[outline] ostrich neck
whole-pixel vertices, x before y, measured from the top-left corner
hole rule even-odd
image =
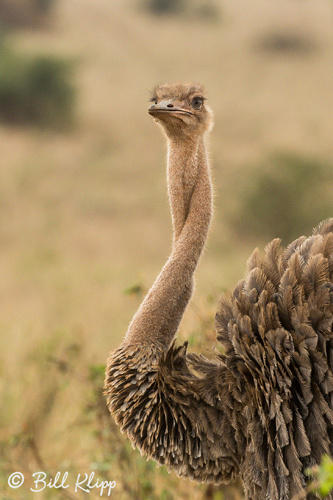
[[[181,319],[192,293],[193,285],[193,275],[204,246],[207,236],[212,213],[212,189],[208,162],[203,136],[193,140],[184,141],[178,140],[168,141],[168,163],[167,172],[169,197],[173,226],[173,248],[170,256],[133,318],[124,341],[131,344],[149,344],[165,349],[169,347],[178,328]]]
[[[188,142],[178,141],[168,141],[167,175],[168,191],[173,227],[173,240],[174,244],[178,240],[188,215],[194,188],[197,182],[200,169],[206,161],[206,154],[202,137],[201,140]]]

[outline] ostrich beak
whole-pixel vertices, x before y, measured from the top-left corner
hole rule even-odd
[[[161,101],[160,103],[151,105],[148,109],[148,113],[153,116],[155,116],[163,113],[167,113],[171,115],[183,114],[190,115],[194,115],[191,112],[179,107],[176,107],[173,102],[174,101],[168,100],[170,101]]]

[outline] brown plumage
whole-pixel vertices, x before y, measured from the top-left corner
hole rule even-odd
[[[212,125],[212,112],[205,102],[202,87],[191,84],[174,84],[156,87],[150,113],[162,127],[168,141],[168,186],[174,233],[172,253],[133,319],[123,342],[111,355],[108,361],[105,385],[109,408],[120,428],[142,453],[173,470],[179,475],[206,482],[221,483],[240,475],[247,499],[283,500],[312,498],[306,491],[305,469],[319,462],[324,453],[333,454],[333,218],[321,223],[310,238],[301,237],[284,249],[277,238],[268,244],[264,256],[255,251],[249,260],[247,276],[236,287],[231,297],[222,297],[216,317],[217,337],[224,347],[224,354],[209,360],[200,355],[187,354],[187,345],[176,347],[173,339],[192,293],[194,272],[205,243],[212,213],[212,192],[206,148],[206,136]]]

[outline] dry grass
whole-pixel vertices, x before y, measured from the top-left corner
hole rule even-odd
[[[116,430],[97,419],[99,409],[94,408],[88,420],[83,413],[97,382],[89,380],[89,366],[103,364],[109,351],[118,344],[139,301],[139,297],[124,294],[124,290],[137,282],[149,287],[167,255],[170,247],[170,225],[165,188],[163,139],[147,115],[148,90],[153,84],[166,80],[197,80],[206,83],[216,123],[211,142],[216,192],[216,215],[208,246],[197,275],[197,290],[182,327],[183,338],[199,336],[200,328],[195,324],[208,314],[208,338],[213,344],[212,319],[215,301],[222,288],[231,288],[243,273],[253,243],[238,234],[226,221],[224,213],[237,207],[235,184],[246,183],[252,167],[273,151],[291,151],[330,164],[333,157],[332,127],[333,74],[330,69],[333,54],[332,5],[323,0],[301,2],[253,0],[245,5],[243,0],[224,0],[223,14],[218,23],[202,23],[196,18],[186,19],[150,17],[135,1],[110,0],[59,0],[53,27],[46,31],[21,31],[11,35],[11,42],[19,51],[51,53],[75,58],[78,62],[76,82],[79,90],[77,128],[69,133],[54,133],[7,127],[0,128],[1,173],[0,186],[0,292],[2,307],[0,326],[0,371],[2,379],[1,441],[4,447],[4,479],[13,468],[35,471],[43,465],[54,474],[59,469],[83,472],[91,467],[94,457],[101,462],[107,445],[95,433],[109,433],[110,442],[123,443]],[[144,467],[134,454],[131,481],[138,489],[129,494],[120,469],[115,464],[108,475],[116,474],[119,485],[118,498],[137,498],[146,474],[158,498],[223,498],[218,493],[186,481]],[[299,40],[313,41],[312,51],[279,51],[260,48],[270,34],[296,33]],[[20,498],[20,490],[7,490],[7,498]],[[166,484],[174,496],[161,496]],[[206,298],[212,290],[214,301],[208,304]]]

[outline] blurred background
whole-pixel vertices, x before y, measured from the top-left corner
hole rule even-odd
[[[52,476],[68,471],[72,478],[93,470],[99,478],[117,481],[113,496],[120,499],[240,500],[243,494],[239,484],[217,488],[180,479],[134,452],[110,419],[102,393],[105,362],[109,352],[119,344],[136,309],[170,252],[171,228],[165,181],[165,141],[147,112],[150,87],[166,81],[197,81],[206,85],[209,102],[215,113],[215,127],[210,138],[215,190],[215,215],[207,249],[198,269],[196,293],[181,325],[180,340],[188,339],[194,352],[214,345],[214,315],[220,293],[233,287],[246,271],[246,261],[254,247],[263,248],[272,237],[281,237],[285,245],[301,234],[311,234],[313,226],[333,214],[333,2],[329,0],[79,0],[0,0],[0,293],[2,305],[0,319],[0,491],[3,499],[33,499],[31,473],[41,470]],[[100,498],[97,490],[87,494],[45,488],[38,498]],[[16,470],[27,476],[23,488],[9,489],[7,479]]]

